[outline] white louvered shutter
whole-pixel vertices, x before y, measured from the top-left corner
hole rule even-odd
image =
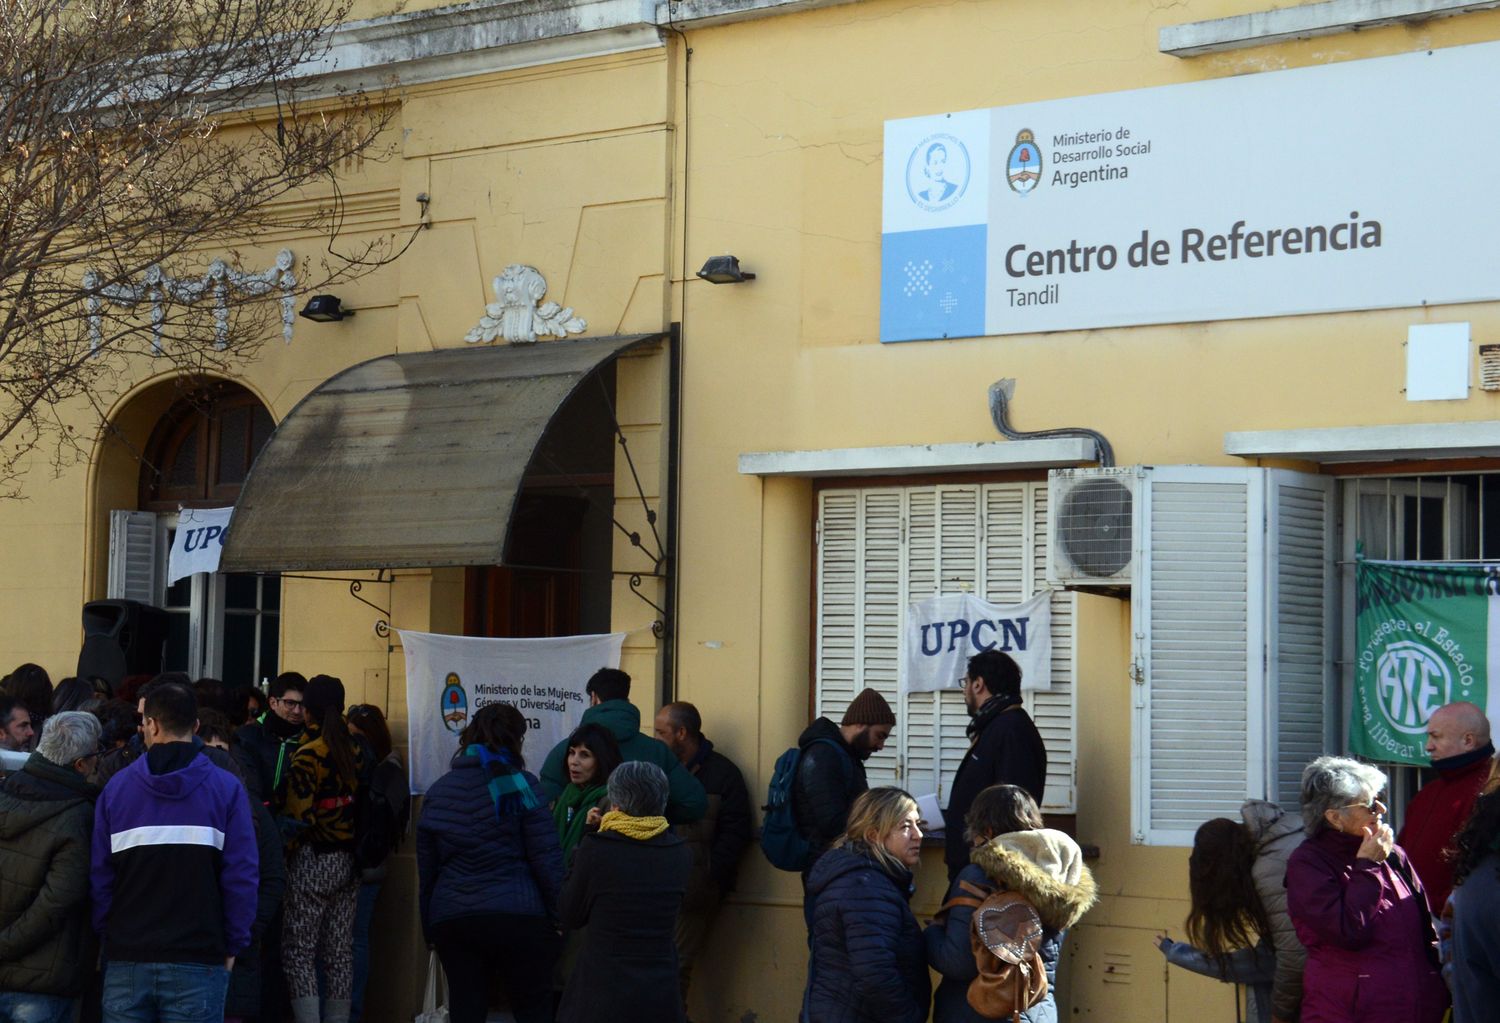
[[[1052,591],[1050,602],[1052,621],[1051,688],[1026,692],[1026,708],[1035,722],[1047,748],[1048,764],[1043,810],[1055,813],[1076,813],[1076,727],[1074,637],[1075,594],[1060,589]],[[1028,484],[1032,500],[1028,549],[1031,553],[1030,578],[1025,598],[1047,589],[1047,486],[1042,483]]]
[[[903,767],[903,784],[915,795],[940,792],[944,774],[939,765],[939,751],[943,749],[941,723],[935,714],[935,699],[939,693],[912,693],[905,696],[905,704],[898,716],[898,733],[893,734],[892,744],[900,748]],[[916,487],[904,489],[906,502],[905,603],[928,598],[940,592],[938,491],[936,487]]]
[[[1292,813],[1300,806],[1300,774],[1307,763],[1325,751],[1326,704],[1333,664],[1330,643],[1333,632],[1334,481],[1327,477],[1271,469],[1267,474],[1267,539],[1268,585],[1267,690],[1270,763],[1270,799]]]
[[[1214,816],[1234,817],[1247,795],[1264,791],[1263,657],[1264,581],[1263,477],[1258,470],[1187,466],[1154,469],[1141,483],[1142,519],[1137,555],[1138,576],[1132,591],[1136,683],[1133,742],[1136,765],[1132,817],[1136,840],[1150,844],[1190,845],[1197,826]]]
[[[163,576],[160,547],[161,540],[157,514],[148,511],[114,510],[110,512],[110,541],[107,590],[109,599],[129,599],[156,606],[162,602]]]
[[[897,703],[896,688],[904,605],[942,593],[973,592],[995,603],[1019,603],[1045,586],[1045,483],[1002,483],[830,490],[820,492],[817,600],[817,713],[838,721],[852,696],[867,685],[878,689],[897,709],[898,722],[885,751],[866,763],[871,784],[899,784],[918,795],[936,793],[942,803],[967,747],[967,714],[957,688],[939,693],[914,693]],[[1059,592],[1054,599],[1053,691],[1027,694],[1027,707],[1037,719],[1049,749],[1047,810],[1073,813],[1074,738],[1071,627],[1073,596]]]

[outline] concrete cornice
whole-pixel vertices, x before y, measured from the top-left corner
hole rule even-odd
[[[1224,449],[1226,454],[1244,458],[1273,457],[1326,463],[1500,456],[1500,421],[1475,421],[1234,432],[1225,433]]]
[[[1391,25],[1455,16],[1500,7],[1500,0],[1327,0],[1319,3],[1306,3],[1245,14],[1163,27],[1159,33],[1159,50],[1179,58]]]
[[[679,31],[853,2],[857,0],[556,0],[471,0],[465,3],[347,23],[335,29],[328,53],[319,61],[304,66],[301,77],[317,81],[314,92],[331,92],[338,88],[374,88],[395,79],[402,84],[419,84],[478,74],[660,47],[667,28]]]

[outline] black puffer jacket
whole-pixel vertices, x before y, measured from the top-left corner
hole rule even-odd
[[[800,736],[798,742],[802,752],[792,796],[792,808],[799,833],[810,840],[816,853],[820,853],[844,832],[850,806],[856,797],[868,789],[863,759],[845,741],[839,727],[827,718],[817,718]]]
[[[522,813],[499,816],[488,788],[488,777],[478,757],[460,755],[454,759],[452,769],[428,788],[417,827],[420,921],[430,943],[431,925],[456,917],[501,913],[557,919],[563,872],[561,850],[556,826],[534,775],[526,773],[539,805]]]
[[[920,928],[908,904],[912,881],[909,871],[893,877],[869,855],[843,847],[828,850],[814,865],[809,876],[807,898],[813,900],[812,959],[804,1002],[805,1023],[923,1023],[927,1020],[931,989]]]
[[[0,991],[67,996],[78,996],[96,951],[92,931],[87,925],[91,834],[98,789],[69,767],[56,765],[33,752],[23,768],[10,774],[0,786],[0,909]]]

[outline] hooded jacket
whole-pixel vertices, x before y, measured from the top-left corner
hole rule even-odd
[[[1262,800],[1248,800],[1241,807],[1241,816],[1256,845],[1256,857],[1252,866],[1252,879],[1271,928],[1269,938],[1275,952],[1275,968],[1271,994],[1271,1007],[1275,1018],[1286,1020],[1299,1019],[1306,953],[1288,913],[1285,880],[1290,855],[1303,843],[1305,834],[1300,816],[1287,815],[1279,806]]]
[[[839,727],[830,718],[820,717],[811,723],[799,737],[798,744],[802,753],[792,794],[792,809],[799,833],[810,841],[817,855],[844,833],[850,807],[855,799],[868,789],[864,760],[845,740]]]
[[[1039,951],[1046,968],[1049,987],[1044,999],[1021,1013],[1026,1023],[1056,1023],[1058,1016],[1054,995],[1057,965],[1066,931],[1077,923],[1097,899],[1096,885],[1076,843],[1064,833],[1049,829],[1003,833],[972,852],[972,862],[961,871],[947,895],[949,899],[962,894],[961,883],[1022,894],[1036,910],[1045,930]],[[943,976],[934,1002],[934,1023],[983,1023],[984,1019],[967,1004],[967,989],[978,973],[970,939],[973,907],[953,906],[923,932],[928,963]]]
[[[1486,743],[1484,747],[1459,756],[1433,761],[1436,777],[1422,786],[1407,806],[1405,820],[1397,842],[1407,853],[1425,889],[1430,910],[1439,914],[1453,887],[1453,862],[1445,856],[1458,832],[1466,823],[1491,769],[1495,751],[1492,744]]]
[[[78,995],[93,958],[93,937],[86,925],[89,887],[89,839],[98,789],[69,767],[59,766],[34,752],[20,770],[9,775],[0,787],[0,921],[0,991],[65,996]]]
[[[669,784],[669,797],[665,815],[672,824],[690,823],[703,818],[707,808],[707,798],[702,785],[682,765],[664,743],[640,731],[640,710],[626,699],[604,701],[586,710],[579,725],[596,724],[608,730],[617,741],[623,761],[640,761],[655,764],[666,773]],[[540,777],[541,786],[549,801],[555,801],[569,782],[566,769],[567,743],[565,739],[554,747],[545,760]]]
[[[168,741],[152,747],[108,782],[96,805],[91,860],[94,923],[110,961],[166,963],[219,963],[246,950],[257,908],[258,852],[246,789],[231,773],[215,766],[193,743]]]
[[[814,863],[808,878],[807,897],[812,903],[811,961],[805,998],[806,1023],[923,1023],[927,1020],[931,991],[920,928],[907,903],[912,890],[912,874],[902,869],[897,875],[887,871],[870,856],[843,846],[829,850]]]

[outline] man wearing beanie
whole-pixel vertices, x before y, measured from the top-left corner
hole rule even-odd
[[[793,814],[799,833],[809,840],[816,860],[845,829],[850,806],[856,797],[868,789],[864,761],[883,748],[897,720],[886,700],[875,689],[865,688],[848,706],[838,726],[826,717],[817,718],[802,734],[797,742],[802,752],[792,793]]]

